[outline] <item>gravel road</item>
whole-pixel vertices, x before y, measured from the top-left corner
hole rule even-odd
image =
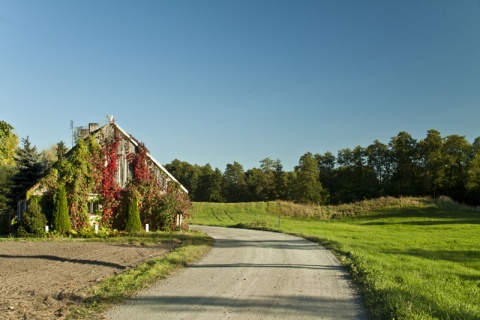
[[[199,262],[184,269],[140,294],[123,305],[116,307],[107,314],[108,319],[123,319],[239,319],[368,319],[367,313],[347,273],[334,256],[327,250],[319,245],[298,237],[277,233],[240,229],[198,226],[194,228],[205,232],[215,238],[215,245],[208,255]]]

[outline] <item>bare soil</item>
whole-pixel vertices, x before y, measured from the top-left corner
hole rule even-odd
[[[171,245],[162,244],[143,246],[96,242],[33,242],[21,241],[17,242],[7,241],[0,243],[0,319],[63,319],[71,308],[80,304],[83,299],[87,297],[87,289],[95,284],[108,277],[125,271],[142,263],[165,254],[171,249]]]

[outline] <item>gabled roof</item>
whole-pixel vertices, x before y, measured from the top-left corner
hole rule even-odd
[[[188,193],[188,191],[174,176],[170,174],[166,168],[162,165],[149,153],[147,153],[148,158],[163,172],[172,180],[179,184],[181,188],[184,192]],[[109,123],[116,127],[123,135],[129,139],[131,143],[138,147],[138,142],[133,137],[133,136],[129,134],[117,124],[113,118],[114,117],[110,117],[110,119]],[[101,128],[97,130],[97,131],[102,129]]]

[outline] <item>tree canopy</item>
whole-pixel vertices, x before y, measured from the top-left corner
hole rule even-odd
[[[192,201],[204,201],[227,202],[285,200],[303,203],[343,203],[383,196],[448,196],[456,200],[470,204],[480,205],[480,136],[471,145],[464,136],[452,135],[442,137],[439,131],[432,129],[427,132],[425,139],[416,140],[408,132],[402,131],[385,143],[377,140],[365,147],[346,148],[338,150],[336,155],[331,152],[313,154],[308,152],[300,157],[298,166],[291,172],[284,171],[280,160],[264,159],[260,161],[259,167],[245,171],[240,163],[227,164],[223,175],[217,167],[214,171],[208,163],[206,166],[194,165],[176,159],[165,167],[189,190]],[[205,196],[212,189],[216,190],[216,196]],[[212,172],[217,172],[216,180],[212,180]],[[222,186],[221,195],[219,190],[220,180]],[[215,181],[215,188],[210,181]]]

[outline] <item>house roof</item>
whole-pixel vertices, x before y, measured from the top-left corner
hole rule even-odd
[[[174,176],[170,174],[166,168],[162,165],[149,153],[147,153],[148,158],[161,170],[172,180],[179,184],[182,190],[188,193],[188,191]],[[118,125],[113,118],[114,117],[110,117],[109,123],[115,126],[123,135],[129,139],[131,143],[138,147],[138,142],[134,139],[132,135],[128,134],[125,130]],[[98,129],[99,130],[102,128]]]

